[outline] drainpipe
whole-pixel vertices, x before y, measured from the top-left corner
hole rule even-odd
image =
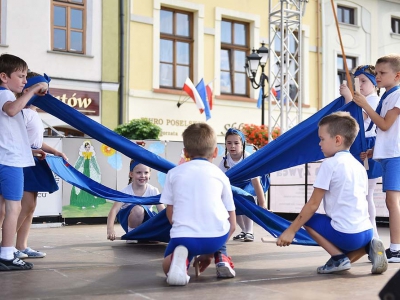
[[[124,49],[125,45],[124,38],[125,40],[124,24],[125,26],[124,19],[124,0],[120,0],[119,3],[119,23],[120,27],[119,50],[119,60],[120,64],[119,69],[119,103],[118,108],[119,106],[118,115],[118,125],[123,124],[124,120],[123,120],[124,98],[124,64],[125,66],[124,59]]]

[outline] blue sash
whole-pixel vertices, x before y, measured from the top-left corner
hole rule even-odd
[[[379,116],[382,108],[383,102],[386,98],[386,97],[400,88],[400,86],[396,86],[390,89],[390,90],[385,92],[381,98],[377,107],[375,111]],[[370,131],[373,125],[374,124],[372,120],[371,121],[369,125],[369,126],[366,131]]]

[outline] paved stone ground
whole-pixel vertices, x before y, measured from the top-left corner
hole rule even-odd
[[[32,248],[47,252],[47,257],[40,259],[30,259],[35,265],[33,270],[20,272],[0,272],[0,299],[180,299],[301,299],[379,299],[378,293],[399,268],[400,264],[390,264],[387,272],[382,275],[370,275],[371,266],[366,256],[353,265],[352,269],[341,274],[318,275],[315,269],[326,262],[329,257],[321,247],[294,246],[280,248],[270,243],[261,243],[261,237],[269,236],[262,228],[255,226],[256,241],[252,243],[228,242],[228,250],[233,259],[237,276],[233,279],[220,280],[216,278],[214,264],[197,279],[194,275],[194,268],[189,268],[190,282],[186,287],[169,287],[165,282],[165,276],[162,271],[161,266],[165,244],[127,244],[123,241],[106,241],[106,225],[76,225],[57,228],[35,228],[31,230],[30,244]],[[389,228],[378,228],[382,239],[387,246],[389,242]],[[122,236],[123,231],[119,227],[119,232]]]

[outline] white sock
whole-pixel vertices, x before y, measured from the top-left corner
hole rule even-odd
[[[400,251],[400,244],[396,244],[390,243],[390,249],[393,253],[394,252]]]
[[[3,259],[8,260],[12,260],[14,257],[14,247],[1,247],[0,258]]]
[[[129,232],[135,229],[136,228],[132,228],[128,226],[128,232]]]

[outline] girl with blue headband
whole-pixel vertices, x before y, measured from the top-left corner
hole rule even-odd
[[[131,231],[157,214],[151,210],[152,205],[140,205],[118,202],[115,201],[108,215],[107,222],[107,239],[113,241],[116,237],[114,226],[115,219],[117,218],[120,224],[126,233]],[[121,190],[121,192],[134,196],[141,197],[145,197],[154,196],[160,194],[159,190],[155,187],[148,183],[150,178],[151,170],[149,167],[132,160],[131,160],[130,164],[129,179],[128,186]],[[159,203],[156,207],[159,212],[164,209],[164,205]],[[129,241],[133,243],[138,241]]]
[[[370,106],[375,110],[379,103],[379,90],[377,87],[375,67],[371,65],[359,65],[353,72],[354,78],[358,78],[360,83],[360,93],[365,96]],[[374,190],[378,180],[382,175],[382,169],[379,163],[370,158],[368,161],[369,170],[367,170],[368,178],[368,195],[367,193],[368,209],[370,218],[374,231],[374,237],[379,238],[376,223],[376,210],[373,198]],[[374,147],[376,136],[376,125],[372,123],[370,118],[363,109],[363,114],[365,134],[367,145],[367,149],[370,149]],[[352,100],[352,95],[346,84],[342,84],[340,87],[340,93],[345,99],[346,104]]]
[[[251,154],[245,151],[246,143],[246,139],[243,133],[239,130],[234,128],[230,128],[226,133],[225,138],[225,155],[219,165],[220,169],[225,172],[229,169],[233,167]],[[253,225],[253,221],[246,216],[242,215],[238,215],[236,218],[238,224],[241,229],[241,233],[233,237],[233,240],[237,241],[254,242]],[[267,209],[265,201],[265,196],[263,188],[258,177],[251,179],[252,191],[247,191],[256,196],[255,200],[257,200],[260,207]]]

